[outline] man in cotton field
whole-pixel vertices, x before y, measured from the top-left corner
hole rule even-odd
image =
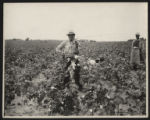
[[[74,81],[78,86],[81,91],[82,87],[82,86],[79,81],[80,77],[79,72],[80,74],[80,68],[78,59],[76,59],[76,55],[80,54],[79,53],[78,47],[78,43],[75,39],[75,34],[74,32],[70,32],[67,34],[69,39],[70,40],[64,41],[57,46],[56,51],[61,53],[62,54],[65,65],[64,68],[65,74],[64,81],[64,85],[70,81],[70,78],[73,78],[70,76],[74,76],[73,77],[75,81]],[[71,71],[73,70],[69,69],[70,65],[72,65],[72,63],[76,63],[74,65],[74,69],[72,73]]]
[[[135,69],[139,66],[141,61],[139,60],[141,60],[140,56],[141,58],[140,53],[141,55],[140,50],[141,48],[140,43],[140,34],[138,33],[136,33],[136,38],[137,39],[133,40],[132,45],[131,55],[130,59],[130,63],[133,69]]]

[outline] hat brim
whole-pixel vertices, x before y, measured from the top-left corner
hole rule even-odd
[[[67,36],[76,35],[74,34],[67,34]]]

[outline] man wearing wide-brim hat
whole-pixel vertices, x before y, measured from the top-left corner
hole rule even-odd
[[[74,75],[73,75],[75,79],[75,82],[78,86],[80,90],[82,87],[79,81],[80,75],[79,77],[80,68],[78,59],[75,58],[75,56],[79,54],[78,45],[79,45],[77,41],[76,39],[75,41],[75,33],[73,32],[69,32],[67,35],[69,39],[69,40],[64,41],[61,43],[56,47],[56,51],[61,53],[63,56],[63,57],[65,64],[64,70],[66,71],[64,81],[64,85],[70,81],[70,71],[68,69],[72,62],[73,60],[76,65],[76,69],[74,71]]]

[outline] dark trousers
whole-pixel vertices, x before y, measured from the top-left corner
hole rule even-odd
[[[64,68],[65,75],[64,78],[64,85],[66,85],[70,80],[70,71],[68,69],[70,66],[72,61],[75,62],[76,65],[75,68],[73,71],[74,71],[74,77],[73,75],[76,84],[79,86],[79,90],[80,88],[81,90],[82,86],[80,83],[80,66],[77,65],[78,63],[79,65],[79,60],[76,59],[72,57],[66,57],[68,58],[63,57],[65,58],[64,61],[64,65],[65,63]]]

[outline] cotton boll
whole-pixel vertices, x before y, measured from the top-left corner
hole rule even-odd
[[[75,55],[74,58],[77,59],[80,57],[77,55]]]
[[[75,70],[76,65],[73,61],[71,64],[74,70]]]
[[[81,98],[85,98],[85,95],[82,95]]]
[[[86,70],[89,68],[86,66],[84,66],[83,69]]]
[[[106,96],[109,100],[111,97],[107,94],[106,95]]]
[[[80,66],[80,64],[77,64],[77,66]]]
[[[89,64],[94,65],[96,64],[95,60],[89,59],[88,62]]]
[[[93,109],[89,109],[90,112],[93,112]]]
[[[100,109],[103,109],[103,105],[100,105]]]
[[[56,89],[53,85],[51,88],[52,90]]]

